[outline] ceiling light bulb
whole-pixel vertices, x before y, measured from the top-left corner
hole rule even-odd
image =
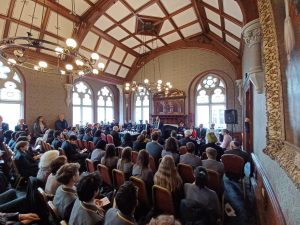
[[[157,82],[158,84],[162,84],[162,80],[158,80]]]
[[[129,91],[129,87],[127,85],[125,88],[126,91]]]
[[[84,65],[83,61],[82,61],[78,59],[76,59],[75,62],[77,66],[83,66]]]
[[[65,75],[67,73],[63,70],[62,70],[59,72],[63,75]]]
[[[144,81],[145,84],[148,84],[149,82],[148,78],[147,80],[146,78]]]
[[[68,64],[64,67],[69,71],[73,70],[73,66],[70,64]]]
[[[48,64],[44,61],[41,61],[38,63],[39,67],[43,68],[47,68]]]
[[[66,45],[71,48],[73,48],[73,49],[77,47],[77,43],[74,39],[70,38],[69,37],[66,41]]]
[[[130,86],[130,83],[126,83],[125,86],[128,87]]]
[[[8,63],[13,65],[17,63],[15,59],[9,58],[8,61]]]
[[[105,64],[101,62],[98,64],[98,68],[102,70],[105,68]]]
[[[39,66],[35,65],[34,66],[34,70],[38,71],[40,68]]]
[[[168,86],[172,84],[169,82],[166,83],[167,87]]]
[[[169,85],[170,90],[172,87],[172,85]]]
[[[84,72],[83,71],[79,71],[78,74],[79,76],[83,76],[84,74]]]
[[[63,48],[60,47],[56,47],[55,50],[56,54],[58,55],[63,53]]]
[[[92,72],[92,73],[96,75],[100,73],[99,72],[97,69],[93,69]]]
[[[96,61],[99,60],[100,56],[96,53],[92,53],[91,55],[91,59]]]

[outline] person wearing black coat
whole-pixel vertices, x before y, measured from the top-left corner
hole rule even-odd
[[[115,126],[113,128],[113,132],[112,130],[111,134],[113,138],[113,140],[115,147],[117,147],[121,145],[121,140],[119,135],[118,128],[119,127]]]
[[[60,114],[59,117],[59,118],[55,123],[55,129],[61,131],[67,131],[68,127],[68,124],[66,120],[65,121],[65,117],[64,114]]]
[[[139,151],[145,149],[146,149],[146,144],[148,144],[144,141],[145,139],[144,134],[143,136],[142,134],[138,136],[137,139],[133,144],[133,150],[135,151]]]
[[[27,178],[31,176],[35,177],[37,174],[39,168],[38,167],[38,162],[39,156],[36,156],[32,157],[29,153],[28,155],[27,151],[29,147],[29,142],[25,141],[21,141],[17,143],[16,148],[16,154],[14,158],[16,163],[17,169],[18,167],[19,172],[23,177]]]

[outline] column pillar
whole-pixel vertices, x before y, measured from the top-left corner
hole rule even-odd
[[[264,89],[264,71],[262,65],[261,44],[261,38],[262,40],[261,31],[261,27],[259,22],[259,18],[246,24],[242,29],[242,36],[244,40],[246,46],[244,47],[247,47],[250,54],[249,61],[250,66],[248,72],[250,80],[256,88],[256,92],[259,94],[263,93]]]
[[[124,105],[124,94],[123,85],[117,85],[118,91],[119,89],[119,95],[120,93],[119,98],[119,123],[122,124],[124,123],[125,114]]]

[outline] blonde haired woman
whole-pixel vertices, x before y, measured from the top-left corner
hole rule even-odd
[[[183,191],[183,183],[175,165],[173,157],[171,155],[167,155],[163,157],[158,169],[154,176],[154,184],[163,187],[167,189],[172,193],[175,209],[177,211],[179,211],[179,207],[180,201],[183,197],[184,196]]]

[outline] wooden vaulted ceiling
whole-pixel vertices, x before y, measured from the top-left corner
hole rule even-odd
[[[254,0],[75,0],[75,14],[71,14],[73,0],[1,0],[0,15],[0,37],[5,38],[15,36],[25,36],[30,28],[34,37],[54,42],[59,41],[63,46],[65,40],[72,36],[77,40],[80,52],[88,57],[91,52],[99,52],[101,62],[105,63],[104,75],[102,79],[116,83],[122,83],[126,80],[130,80],[138,69],[141,62],[148,58],[154,57],[165,49],[170,50],[179,46],[188,47],[207,45],[220,52],[234,62],[239,62],[242,46],[241,29],[244,24],[258,15],[253,8]],[[146,21],[155,21],[157,34],[144,36],[137,30]],[[55,62],[55,56],[42,51],[35,54]],[[245,13],[245,8],[251,12],[250,16]],[[22,8],[23,12],[19,23],[19,18]],[[17,22],[19,26],[16,34]],[[37,7],[34,12],[35,2]]]

